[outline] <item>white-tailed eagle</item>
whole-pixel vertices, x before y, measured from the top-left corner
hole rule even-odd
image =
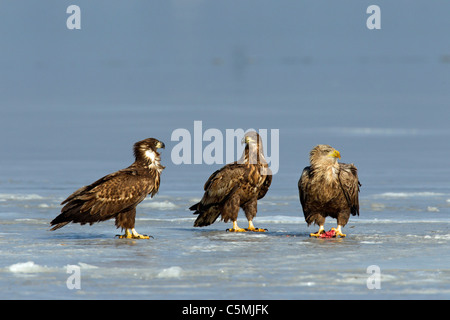
[[[313,223],[319,225],[319,231],[316,233],[311,233],[310,236],[319,237],[324,231],[325,217],[331,217],[337,219],[337,228],[333,229],[336,236],[346,237],[341,230],[348,222],[350,215],[359,215],[359,204],[358,195],[360,188],[357,172],[357,168],[352,164],[338,163],[338,159],[340,159],[340,152],[328,145],[318,145],[311,150],[310,155],[310,166],[305,167],[298,182],[299,195],[304,214],[305,219],[308,225]]]
[[[60,214],[51,222],[52,230],[58,229],[69,223],[91,224],[115,218],[115,224],[117,228],[125,229],[125,234],[119,238],[149,239],[149,236],[139,234],[134,230],[135,224],[136,206],[150,194],[152,198],[158,191],[160,184],[160,174],[165,167],[160,164],[160,155],[157,151],[158,148],[165,148],[164,143],[153,138],[148,138],[134,144],[134,150],[135,162],[128,167],[108,175],[87,186],[80,188],[61,203],[63,207]]]
[[[204,194],[200,202],[190,207],[198,216],[194,224],[195,227],[200,227],[207,226],[215,222],[219,215],[224,222],[233,221],[233,227],[227,231],[236,232],[242,232],[249,231],[262,232],[266,229],[255,228],[252,221],[257,212],[257,200],[263,198],[267,192],[272,180],[272,175],[264,156],[261,138],[256,132],[248,132],[241,141],[246,144],[243,154],[240,160],[226,165],[212,174],[206,182],[204,186]],[[239,228],[237,224],[237,219],[240,208],[244,210],[248,223],[248,229]]]

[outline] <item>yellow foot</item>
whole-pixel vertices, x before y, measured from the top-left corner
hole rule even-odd
[[[233,221],[233,227],[229,229],[225,230],[228,232],[245,232],[248,230],[238,227],[238,226],[236,221]]]
[[[249,223],[249,227],[246,229],[245,229],[246,231],[259,232],[264,232],[268,231],[267,229],[255,228],[252,222],[252,220],[249,220],[248,223]]]
[[[233,228],[229,228],[231,229],[226,229],[227,232],[247,232],[247,230],[242,228],[235,228],[237,229]]]
[[[125,234],[123,235],[115,235],[120,239],[150,239],[150,236],[138,234],[138,235]]]
[[[315,233],[310,233],[310,237],[321,237],[319,236],[325,232],[325,231],[323,226],[319,226],[319,230]]]
[[[315,233],[310,233],[310,237],[320,237],[321,235],[322,234],[326,231],[322,230],[320,231],[319,231]]]
[[[150,236],[144,235],[142,235],[136,232],[135,228],[131,229],[131,233],[128,229],[125,230],[125,234],[123,235],[117,235],[115,236],[120,238],[118,239],[150,239]]]
[[[339,227],[338,228],[334,228],[330,229],[335,231],[335,236],[346,237],[346,234],[344,234],[341,232],[341,228]]]
[[[253,228],[248,227],[250,228],[245,229],[246,231],[259,232],[265,232],[269,231],[267,229],[257,228],[253,227]]]

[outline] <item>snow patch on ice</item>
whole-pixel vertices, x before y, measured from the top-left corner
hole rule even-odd
[[[1,193],[0,196],[0,201],[15,201],[34,200],[40,200],[45,199],[41,196],[36,194],[15,194]]]
[[[27,274],[33,273],[48,272],[52,270],[46,266],[41,266],[36,264],[32,261],[28,261],[28,262],[17,263],[9,266],[8,269],[11,273]]]
[[[442,196],[446,195],[442,193],[430,192],[388,192],[377,195],[376,197],[381,198],[402,198],[421,197],[435,197]]]
[[[95,269],[99,268],[99,267],[92,265],[80,262],[77,264],[83,269]]]
[[[69,265],[62,267],[54,267],[42,266],[37,264],[33,261],[29,261],[25,262],[21,262],[10,265],[6,269],[11,272],[15,274],[30,274],[50,272],[61,271],[65,271]],[[96,266],[80,262],[79,261],[78,266],[83,269],[97,269],[98,267]]]
[[[157,277],[160,278],[178,278],[181,276],[182,272],[183,271],[181,267],[177,266],[172,266],[174,267],[167,268],[158,273]]]
[[[172,210],[178,208],[178,206],[172,202],[166,200],[164,201],[150,201],[144,202],[139,206],[142,208],[148,208],[160,210]]]
[[[428,235],[424,236],[424,239],[428,239],[445,240],[450,240],[450,234],[445,234],[441,235],[433,235],[435,236]]]

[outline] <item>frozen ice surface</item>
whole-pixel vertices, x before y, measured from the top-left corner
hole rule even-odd
[[[49,231],[49,222],[59,213],[61,201],[76,189],[106,174],[128,165],[131,160],[130,147],[113,143],[104,149],[121,149],[114,156],[103,156],[97,147],[83,152],[83,160],[57,159],[58,151],[50,154],[36,152],[38,159],[4,158],[0,170],[0,282],[2,299],[318,299],[393,299],[402,298],[448,299],[450,295],[450,187],[448,183],[449,172],[445,161],[437,161],[434,166],[421,166],[429,160],[425,153],[409,157],[416,149],[425,150],[431,146],[447,143],[450,134],[422,135],[416,133],[402,136],[400,141],[394,136],[378,135],[367,141],[365,132],[320,131],[319,126],[297,130],[287,124],[281,127],[280,168],[266,197],[259,201],[255,226],[269,229],[267,233],[249,233],[237,234],[225,232],[229,225],[219,221],[205,228],[193,228],[194,217],[188,208],[201,198],[204,183],[211,173],[222,165],[173,165],[170,160],[170,138],[162,152],[162,163],[168,167],[162,174],[160,191],[153,199],[147,198],[137,208],[136,231],[153,236],[151,240],[125,240],[114,237],[120,233],[111,221],[85,226],[70,224],[54,232]],[[343,162],[353,162],[357,165],[362,186],[360,196],[361,216],[351,218],[344,230],[348,237],[341,239],[313,239],[308,235],[318,227],[305,224],[298,197],[297,182],[303,167],[307,165],[310,144],[308,137],[333,145],[342,152]],[[368,289],[367,282],[371,274],[366,271],[370,265],[379,265],[381,289]],[[67,284],[69,266],[79,266],[81,289],[69,289]],[[450,148],[440,148],[438,159],[450,157]],[[298,152],[292,153],[288,147],[296,144],[302,136]],[[335,226],[335,220],[327,219],[326,230]],[[238,222],[242,227],[247,224],[241,211]],[[399,142],[403,147],[401,151],[394,149]],[[178,115],[184,118],[187,110]]]
[[[237,234],[225,232],[226,224],[219,222],[205,228],[192,228],[194,217],[181,204],[189,202],[189,197],[162,197],[145,201],[164,204],[170,201],[176,205],[172,208],[157,206],[140,208],[135,226],[139,232],[153,235],[153,240],[125,240],[114,238],[119,232],[111,221],[88,226],[70,225],[54,232],[49,231],[49,222],[58,211],[40,207],[43,202],[52,205],[55,199],[47,195],[29,197],[17,196],[10,214],[1,214],[0,252],[1,256],[0,279],[4,299],[235,299],[241,297],[252,299],[314,299],[359,298],[366,299],[389,298],[449,298],[450,283],[449,256],[450,234],[448,213],[423,211],[421,206],[391,209],[396,204],[388,201],[384,210],[371,211],[370,201],[380,201],[380,194],[364,198],[360,217],[352,217],[344,230],[348,237],[341,239],[313,239],[308,236],[316,227],[307,227],[301,216],[299,204],[293,198],[290,205],[277,205],[277,197],[273,195],[261,203],[260,207],[269,206],[255,218],[255,225],[270,229],[265,233],[249,233]],[[371,265],[378,265],[381,270],[381,289],[369,290],[367,286],[368,277],[367,268]],[[70,275],[68,265],[80,266],[81,289],[68,289],[66,282]],[[427,197],[423,206],[445,203],[448,194]],[[334,227],[334,221],[330,220],[325,227]],[[241,217],[238,222],[245,226],[245,218]]]
[[[450,1],[410,1],[405,12],[404,1],[385,1],[382,5],[382,30],[366,29],[366,8],[356,1],[267,1],[197,1],[109,1],[115,5],[106,6],[100,1],[82,2],[82,30],[67,30],[64,23],[66,12],[50,1],[6,1],[0,23],[2,46],[0,53],[0,293],[0,299],[450,299],[450,127],[449,55]],[[173,131],[181,127],[193,135],[193,122],[202,121],[203,131],[213,127],[223,134],[226,129],[279,129],[279,169],[265,198],[259,202],[255,226],[270,230],[265,233],[234,234],[225,232],[229,225],[219,222],[204,228],[193,228],[194,217],[188,208],[201,198],[205,181],[221,164],[173,164],[171,152],[178,141],[171,141]],[[48,223],[61,211],[60,203],[76,189],[132,163],[132,143],[151,136],[165,142],[160,192],[137,207],[136,231],[155,238],[137,241],[114,238],[120,232],[111,220],[90,226],[70,225],[51,233]],[[308,236],[316,227],[306,227],[298,198],[297,182],[312,146],[326,143],[341,151],[342,162],[355,162],[362,185],[360,197],[361,216],[350,218],[344,239],[313,239]],[[380,267],[380,289],[368,289],[368,266]],[[71,265],[80,269],[80,289],[68,289]],[[335,220],[327,219],[326,230],[335,226]],[[240,212],[239,225],[246,226],[244,215]],[[272,155],[272,147],[264,145],[265,154]],[[44,19],[23,19],[38,15]]]
[[[266,197],[259,201],[255,226],[269,229],[267,233],[249,233],[237,234],[225,232],[229,225],[219,221],[205,228],[193,228],[194,217],[188,208],[201,198],[204,181],[222,165],[174,165],[170,160],[170,134],[165,136],[166,150],[162,150],[162,163],[167,166],[162,175],[160,192],[152,199],[146,198],[137,209],[136,231],[155,237],[148,240],[125,240],[114,237],[120,233],[111,221],[85,226],[70,224],[54,232],[49,231],[49,222],[61,211],[60,203],[76,189],[131,163],[131,147],[123,141],[89,149],[89,141],[79,160],[61,158],[60,152],[36,152],[36,160],[11,155],[2,159],[0,171],[0,282],[2,299],[332,299],[401,299],[405,298],[450,299],[450,198],[449,173],[446,161],[450,155],[450,148],[433,148],[448,143],[450,132],[432,135],[416,133],[402,136],[376,135],[368,140],[365,132],[322,131],[320,125],[296,130],[294,125],[281,126],[280,168]],[[318,227],[306,225],[298,198],[297,182],[303,167],[307,165],[311,143],[331,143],[341,152],[343,162],[355,162],[362,185],[360,197],[361,216],[351,218],[344,230],[348,237],[341,239],[313,239],[308,236]],[[380,267],[381,289],[368,289],[367,282],[371,274],[366,271],[372,264]],[[81,289],[68,289],[69,266],[79,266]],[[437,157],[433,166],[423,166],[429,159],[426,153],[415,153],[415,150],[432,150]],[[242,211],[237,222],[242,226],[247,224]],[[327,219],[326,230],[335,226],[335,220]],[[162,117],[168,125],[179,118]],[[113,149],[117,153],[102,155],[106,149]],[[184,118],[190,111],[179,111],[179,117]],[[295,152],[290,148],[299,143]],[[395,150],[400,143],[402,150]],[[294,108],[288,111],[297,114]]]

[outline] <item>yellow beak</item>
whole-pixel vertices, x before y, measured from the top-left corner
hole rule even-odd
[[[247,144],[251,142],[252,140],[250,137],[246,136],[241,140],[241,144]]]
[[[339,151],[335,150],[328,156],[340,159],[341,158],[340,153]]]

